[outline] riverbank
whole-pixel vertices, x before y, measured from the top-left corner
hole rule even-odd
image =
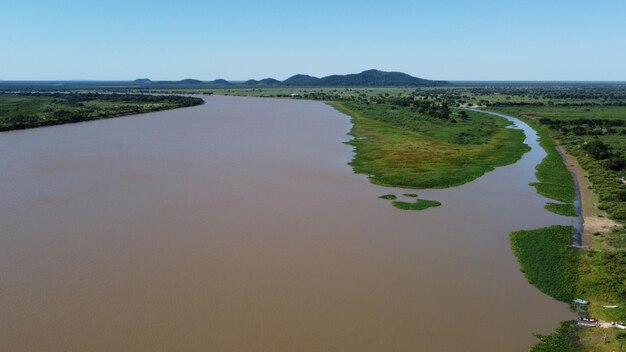
[[[124,94],[72,93],[37,93],[7,94],[1,93],[0,98],[0,131],[5,131],[40,127],[95,120],[159,111],[184,107],[200,105],[204,103],[202,98],[168,95]]]
[[[561,145],[556,146],[563,157],[564,163],[568,170],[574,175],[574,179],[578,186],[580,198],[583,226],[583,247],[591,247],[593,234],[599,233],[604,234],[609,233],[612,229],[617,228],[623,225],[607,217],[606,213],[598,208],[598,196],[593,190],[593,186],[589,180],[587,174],[577,161],[575,157],[571,156]]]

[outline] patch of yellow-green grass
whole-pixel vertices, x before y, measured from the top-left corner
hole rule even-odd
[[[622,250],[586,250],[581,252],[579,259],[577,285],[577,290],[582,297],[590,302],[588,309],[589,315],[595,318],[606,321],[619,321],[626,322],[626,251]],[[612,309],[602,308],[606,305],[612,306],[616,304],[620,308]]]
[[[615,328],[608,329],[600,328],[581,329],[577,335],[578,339],[577,343],[582,351],[607,352],[626,351],[626,331]]]
[[[504,119],[496,118],[497,125],[487,143],[477,144],[457,144],[428,136],[424,133],[399,127],[380,121],[361,112],[350,109],[344,104],[337,102],[330,103],[335,109],[352,117],[353,127],[350,133],[355,137],[349,143],[355,147],[355,157],[350,164],[355,172],[368,175],[371,182],[379,185],[412,188],[444,188],[463,184],[477,178],[499,166],[510,164],[518,160],[530,148],[523,143],[524,135],[520,130],[505,128],[510,124]],[[492,117],[484,116],[486,120],[493,121]],[[480,118],[475,123],[480,124]],[[445,133],[438,130],[438,134]]]

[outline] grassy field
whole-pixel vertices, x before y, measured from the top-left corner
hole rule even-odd
[[[413,188],[443,188],[459,185],[475,179],[497,166],[507,165],[516,161],[529,149],[523,144],[524,136],[522,131],[504,128],[511,124],[505,119],[479,113],[469,113],[467,119],[455,123],[434,118],[417,113],[411,108],[379,104],[373,107],[367,104],[352,102],[335,102],[331,104],[339,111],[351,116],[353,123],[351,133],[355,138],[350,142],[355,148],[355,157],[351,163],[355,172],[368,175],[372,183],[380,185]]]
[[[583,298],[591,303],[584,307],[587,315],[603,321],[626,321],[626,247],[617,247],[609,251],[579,250],[569,246],[572,228],[568,226],[553,226],[540,229],[514,232],[510,236],[512,248],[527,279],[541,291],[557,299],[570,304],[574,298]],[[620,351],[626,346],[626,342],[617,329],[574,329],[565,322],[554,334],[541,338],[541,342],[531,351],[572,351],[583,350],[587,351],[606,350]],[[626,234],[616,232],[612,235],[623,240]],[[619,305],[618,309],[605,309],[603,305]],[[567,347],[572,349],[562,349]]]
[[[626,321],[626,247],[623,242],[610,250],[580,250],[569,246],[573,228],[569,226],[551,226],[551,227],[513,232],[510,236],[511,244],[522,270],[529,281],[541,291],[563,302],[570,303],[575,298],[582,298],[592,303],[587,307],[590,316],[606,321]],[[623,230],[617,230],[610,235],[624,242],[626,235]],[[619,309],[604,309],[602,305],[619,305]]]
[[[197,98],[174,96],[156,96],[150,95],[88,94],[77,93],[59,94],[51,93],[49,94],[0,94],[0,131],[29,128],[77,122],[155,111],[202,104],[204,100]]]

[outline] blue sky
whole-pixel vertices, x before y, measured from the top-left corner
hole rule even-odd
[[[406,72],[423,78],[457,80],[626,80],[626,0],[464,1],[445,0],[381,1],[243,1],[194,1],[128,0],[78,1],[0,0],[0,80],[73,79],[125,80],[146,77],[154,79],[240,79],[273,77],[281,80],[299,72],[320,76],[337,73],[351,73],[373,68]]]

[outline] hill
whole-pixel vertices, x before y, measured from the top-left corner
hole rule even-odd
[[[203,84],[204,82],[200,80],[194,79],[185,79],[178,81],[153,81],[147,78],[141,78],[133,81],[134,84],[151,85],[194,85]]]
[[[230,86],[234,84],[224,79],[216,79],[216,80],[209,82],[208,83],[212,85],[221,86]]]
[[[200,80],[194,79],[184,79],[180,81],[177,83],[184,84],[199,84],[204,83]]]
[[[316,77],[311,76],[302,74],[298,74],[289,78],[282,82],[282,85],[287,86],[314,86],[319,85],[319,83],[320,79]]]
[[[272,78],[266,78],[261,80],[257,83],[260,85],[269,86],[277,86],[282,84],[282,82]]]
[[[153,83],[150,79],[146,78],[141,78],[133,81],[133,83],[140,84],[148,84]]]
[[[423,87],[446,86],[451,84],[445,81],[436,81],[419,78],[400,72],[387,72],[372,69],[357,74],[339,75],[333,75],[321,78],[318,83],[317,86],[338,87]]]
[[[309,75],[299,74],[292,76],[281,83],[282,86],[303,87],[428,87],[447,86],[452,84],[450,82],[429,80],[416,77],[400,72],[387,72],[373,69],[364,71],[360,73],[343,75],[332,75],[321,78],[314,77]]]

